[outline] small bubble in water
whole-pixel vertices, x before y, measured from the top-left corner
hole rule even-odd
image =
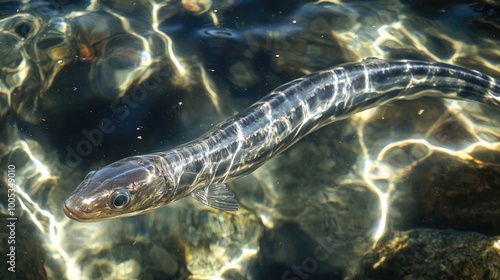
[[[138,136],[137,139],[141,140],[142,138],[142,136]]]

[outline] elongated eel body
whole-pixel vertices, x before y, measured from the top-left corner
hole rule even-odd
[[[500,86],[499,81],[478,72],[446,64],[416,61],[393,61],[371,59],[358,63],[353,63],[311,74],[282,85],[241,113],[214,127],[207,133],[192,141],[168,151],[126,158],[89,173],[84,180],[65,202],[63,208],[67,216],[78,221],[89,222],[139,214],[162,206],[190,195],[206,205],[223,210],[237,210],[238,206],[233,194],[226,188],[225,183],[250,173],[306,135],[323,126],[361,111],[401,99],[413,99],[422,96],[430,96],[475,101],[499,108],[500,102]]]

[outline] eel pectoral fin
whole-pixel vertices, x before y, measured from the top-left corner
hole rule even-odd
[[[227,188],[225,184],[219,184],[217,185],[211,185],[209,186],[191,193],[191,196],[200,202],[208,206],[219,210],[228,211],[238,211],[238,204],[233,193]]]

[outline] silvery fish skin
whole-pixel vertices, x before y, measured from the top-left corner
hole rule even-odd
[[[224,184],[250,173],[309,133],[323,126],[361,111],[397,100],[429,96],[476,101],[496,107],[500,106],[500,87],[498,81],[479,72],[445,64],[415,61],[394,61],[371,59],[358,63],[353,63],[311,74],[282,85],[244,111],[213,128],[203,136],[169,151],[125,158],[88,174],[84,180],[64,203],[63,210],[69,218],[83,222],[91,222],[120,217],[136,215],[152,210],[188,196],[216,209],[232,211],[238,209],[237,200]]]

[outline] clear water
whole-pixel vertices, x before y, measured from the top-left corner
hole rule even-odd
[[[60,207],[68,194],[78,185],[87,172],[124,157],[168,149],[192,139],[259,99],[272,89],[299,76],[345,62],[357,61],[370,57],[440,61],[481,71],[499,79],[500,75],[500,7],[492,1],[305,1],[223,0],[145,1],[15,1],[0,3],[0,109],[1,231],[0,279],[402,279],[495,279],[500,277],[500,137],[498,111],[478,104],[429,98],[396,103],[361,113],[315,132],[249,176],[229,184],[243,209],[236,213],[223,213],[209,209],[189,198],[141,216],[88,224],[68,220]],[[15,202],[13,216],[9,216],[9,177],[14,178]],[[9,270],[12,238],[15,242],[15,273]],[[9,227],[15,216],[15,230]]]

